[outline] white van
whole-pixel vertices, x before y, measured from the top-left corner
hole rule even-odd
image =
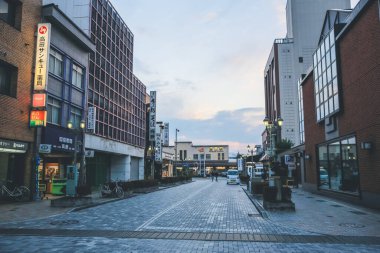
[[[261,177],[263,173],[264,168],[262,163],[257,163],[256,162],[255,167],[253,170],[253,177]]]
[[[238,170],[229,169],[227,172],[227,184],[240,184],[240,181],[239,174]]]

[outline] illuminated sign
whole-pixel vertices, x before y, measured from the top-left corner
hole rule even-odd
[[[224,151],[223,147],[210,147],[209,150],[209,152],[223,152]]]
[[[30,127],[46,126],[47,111],[39,111],[33,110],[31,111],[30,120]]]
[[[150,91],[150,103],[149,122],[149,141],[155,141],[156,129],[156,91]]]
[[[37,31],[37,41],[36,54],[35,67],[34,90],[46,90],[47,83],[48,69],[49,52],[50,44],[50,39],[51,23],[39,23]]]
[[[46,105],[46,94],[42,93],[35,93],[37,94],[33,94],[32,108],[33,107],[37,108],[40,107],[45,107]]]

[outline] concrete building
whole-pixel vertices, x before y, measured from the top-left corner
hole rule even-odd
[[[279,134],[280,138],[291,140],[296,147],[301,144],[300,137],[298,109],[298,80],[312,64],[312,54],[317,47],[319,36],[326,10],[338,8],[341,9],[346,9],[350,8],[350,0],[288,0],[286,7],[286,14],[287,34],[285,38],[275,40],[264,71],[265,99],[266,99],[265,106],[266,116],[273,122],[280,116],[283,120],[283,125]]]
[[[366,0],[361,0],[352,12],[334,10],[327,13],[317,49],[313,55],[314,66],[307,74],[302,83],[305,138],[305,171],[303,187],[309,190],[376,208],[380,208],[380,175],[379,171],[380,159],[378,150],[380,137],[380,124],[379,115],[380,101],[377,96],[379,92],[380,68],[380,6],[378,1]]]
[[[34,65],[35,49],[35,36],[37,23],[40,21],[40,16],[42,3],[41,0],[15,1],[10,1],[0,0],[1,7],[0,20],[0,125],[0,181],[13,180],[16,184],[29,186],[31,185],[34,148],[35,129],[29,127],[29,122],[30,108],[32,103],[31,92],[33,81],[33,77],[32,70]]]
[[[145,127],[146,123],[145,112],[146,86],[133,75],[133,34],[113,6],[109,0],[102,0],[92,1],[88,0],[74,1],[44,0],[44,3],[55,3],[89,36],[96,46],[96,52],[90,55],[89,70],[88,105],[91,117],[87,118],[88,124],[85,140],[87,150],[94,150],[94,156],[87,159],[87,178],[90,184],[94,186],[107,180],[136,180],[144,178],[144,163]]]
[[[174,166],[177,170],[178,174],[185,169],[190,168],[195,171],[195,175],[203,175],[208,174],[212,169],[223,170],[227,169],[231,167],[236,167],[236,163],[229,163],[229,149],[228,145],[193,145],[192,142],[180,142],[178,141],[175,146],[164,147],[163,150],[167,153],[175,154],[175,150],[177,147],[177,160],[174,156]]]

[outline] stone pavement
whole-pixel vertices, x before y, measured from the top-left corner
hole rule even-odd
[[[150,193],[73,212],[66,211],[59,215],[47,216],[43,218],[0,223],[0,252],[102,252],[106,250],[114,252],[343,252],[380,252],[380,235],[375,231],[380,231],[379,212],[349,205],[305,192],[300,189],[294,189],[293,198],[296,204],[296,212],[266,212],[266,218],[262,217],[244,191],[247,186],[227,185],[225,179],[221,178],[218,183],[205,179],[195,179],[193,183]],[[260,204],[260,199],[253,199],[256,205]]]

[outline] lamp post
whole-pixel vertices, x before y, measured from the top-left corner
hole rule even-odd
[[[76,165],[77,161],[78,146],[81,144],[81,150],[82,156],[80,162],[79,180],[78,185],[85,185],[86,183],[86,172],[85,151],[85,134],[84,136],[85,131],[85,127],[86,125],[85,120],[81,120],[79,124],[79,129],[81,130],[76,129],[73,124],[72,121],[68,121],[67,126],[67,127],[75,133],[74,138],[74,152],[73,165]],[[78,134],[82,134],[82,142],[78,141]]]
[[[251,171],[253,174],[253,156],[254,148],[252,147],[251,149],[250,145],[247,145],[247,148],[248,154],[252,155],[251,156],[251,165],[252,171]]]
[[[173,171],[173,176],[177,176],[177,170],[176,172],[177,168],[176,170],[177,162],[176,164],[177,160],[177,134],[179,131],[180,130],[176,128],[175,137],[175,161]]]
[[[269,175],[270,177],[272,172],[271,169],[271,161],[272,157],[274,159],[276,158],[276,154],[275,143],[272,136],[275,135],[277,136],[277,132],[281,127],[283,123],[283,119],[280,117],[279,116],[276,120],[272,121],[267,117],[265,117],[265,118],[263,121],[267,131],[269,134],[269,154],[268,152],[269,160]],[[274,130],[276,133],[276,134],[273,133]]]

